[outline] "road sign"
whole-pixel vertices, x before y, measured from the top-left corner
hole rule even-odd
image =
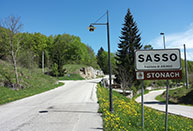
[[[144,80],[144,72],[136,72],[136,79],[139,80]]]
[[[178,49],[156,49],[154,50],[137,50],[135,53],[135,58],[136,70],[141,71],[149,71],[170,70],[180,70],[181,68],[181,63],[180,50]]]
[[[174,71],[142,71],[144,72],[137,71],[136,74],[136,79],[139,80],[161,80],[168,79],[166,80],[171,79],[182,79],[182,72],[181,70],[178,70]]]

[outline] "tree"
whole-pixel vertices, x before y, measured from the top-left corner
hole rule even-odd
[[[88,65],[93,67],[97,69],[99,68],[99,67],[97,63],[97,59],[95,55],[94,50],[88,45],[87,44],[87,49],[89,58]]]
[[[123,25],[122,31],[121,32],[120,43],[118,43],[118,48],[119,48],[116,54],[116,76],[118,80],[117,81],[126,87],[122,87],[125,88],[129,86],[131,89],[131,87],[132,85],[135,80],[135,76],[134,57],[134,51],[137,49],[141,49],[142,46],[140,40],[141,42],[141,39],[139,31],[137,27],[137,25],[129,9],[125,17],[125,22]],[[129,77],[128,76],[127,80],[123,80],[121,79],[126,73]],[[127,83],[125,85],[125,81],[129,83],[129,85]],[[120,73],[124,71],[126,72],[122,73]]]
[[[103,59],[102,54],[104,51],[104,49],[102,47],[98,50],[97,55],[97,63],[100,67],[100,68],[104,65],[103,61],[104,63]]]
[[[121,82],[121,87],[123,91],[124,96],[125,94],[126,88],[129,84],[128,78],[129,79],[130,78],[127,73],[127,71],[123,68],[125,67],[120,67],[117,69],[119,76],[119,78]]]
[[[8,55],[9,55],[8,50],[9,52],[9,45],[8,36],[7,31],[8,33],[7,29],[6,29],[2,27],[0,27],[0,59],[1,59],[5,60]]]
[[[14,68],[15,75],[16,81],[16,87],[20,87],[19,82],[17,67],[17,52],[18,52],[20,48],[20,44],[21,38],[19,37],[19,33],[23,25],[22,25],[20,21],[20,17],[10,16],[2,23],[2,25],[1,26],[7,29],[8,38],[9,46],[9,50],[11,55],[12,61]]]
[[[144,48],[144,50],[152,50],[153,49],[152,45],[145,45]]]
[[[105,74],[108,74],[109,72],[108,57],[108,52],[106,52],[102,47],[98,50],[97,57],[97,62],[101,69]],[[114,73],[115,67],[115,56],[112,52],[111,55],[111,65],[112,73]]]

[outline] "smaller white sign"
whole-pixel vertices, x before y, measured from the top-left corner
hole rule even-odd
[[[144,78],[144,72],[136,72],[136,76],[137,80],[143,80]]]
[[[177,70],[181,69],[181,63],[180,50],[178,49],[166,49],[162,50],[156,49],[158,50],[137,50],[135,53],[135,58],[136,70],[148,71],[155,70]]]

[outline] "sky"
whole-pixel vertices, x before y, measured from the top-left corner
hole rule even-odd
[[[141,35],[142,40],[141,41],[142,45],[146,45],[151,44],[154,49],[163,49],[163,38],[160,34],[162,31],[165,35],[166,41],[166,48],[181,48],[181,56],[183,59],[184,55],[183,45],[186,44],[187,52],[187,59],[193,61],[193,1],[191,0],[0,0],[0,21],[11,15],[20,16],[23,27],[22,32],[28,32],[32,33],[39,32],[47,36],[52,35],[56,35],[65,33],[73,35],[80,37],[82,42],[90,46],[94,49],[96,54],[100,47],[102,47],[107,51],[107,33],[106,26],[96,26],[95,32],[89,32],[88,29],[89,24],[94,22],[104,14],[108,9],[109,13],[110,37],[111,52],[116,52],[118,48],[119,38],[121,35],[121,29],[124,23],[124,18],[127,13],[127,10],[130,9],[138,28]],[[107,17],[105,16],[97,23],[105,23]]]

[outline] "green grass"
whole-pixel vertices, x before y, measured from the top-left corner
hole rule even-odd
[[[41,86],[43,87],[30,88],[26,88],[21,90],[15,90],[8,88],[4,87],[0,87],[1,92],[0,93],[0,104],[4,104],[10,102],[20,99],[30,96],[44,92],[55,88],[59,86],[61,86],[64,84],[62,83],[58,83],[60,84],[53,85],[49,85],[45,87]]]
[[[141,129],[141,105],[137,103],[133,100],[131,100],[118,93],[113,91],[113,103],[114,111],[113,113],[109,112],[109,93],[108,89],[104,88],[99,85],[98,86],[97,91],[98,101],[100,106],[98,111],[102,113],[103,121],[104,131],[140,131]],[[165,113],[161,112],[158,111],[148,107],[144,107],[144,130],[147,131],[154,131],[152,130],[160,131],[164,131],[165,129]],[[184,117],[168,114],[168,131],[180,131],[184,130],[191,131],[193,130],[193,119],[189,119]]]
[[[62,67],[66,69],[68,74],[76,74],[74,73],[78,74],[80,69],[84,67],[88,67],[85,65],[71,64],[67,64]]]
[[[189,105],[193,105],[193,88],[186,89],[185,87],[176,89],[172,90],[169,90],[169,102],[172,103],[180,104]],[[166,92],[164,92],[164,93],[156,97],[156,100],[160,101],[165,102],[166,94]]]
[[[66,76],[60,77],[58,77],[58,80],[84,80],[84,78],[80,76],[80,74],[79,73],[81,68],[86,67],[88,67],[86,65],[82,65],[72,64],[66,64],[68,65],[64,65],[63,68],[65,68],[67,72],[68,73],[64,75]]]
[[[157,95],[155,99],[161,102],[164,102],[165,104],[166,100],[166,97],[162,97],[162,95],[158,95],[158,97]],[[171,103],[171,101],[168,102]]]
[[[137,97],[141,96],[141,93],[138,94],[131,99],[135,100]],[[149,93],[151,91],[147,90],[144,90],[144,95]]]
[[[85,79],[81,77],[80,74],[68,74],[70,75],[66,75],[63,77],[58,77],[59,80],[83,80]]]
[[[31,70],[19,67],[18,66],[18,71],[20,83],[24,88],[22,89],[16,90],[9,87],[3,87],[2,84],[7,82],[8,81],[12,82],[10,83],[15,83],[15,78],[13,68],[9,63],[0,60],[0,100],[0,104],[3,104],[20,99],[26,97],[30,96],[46,91],[57,87],[63,85],[62,83],[56,84],[57,79],[53,77],[46,75],[44,75],[41,71],[41,69],[31,69]]]

